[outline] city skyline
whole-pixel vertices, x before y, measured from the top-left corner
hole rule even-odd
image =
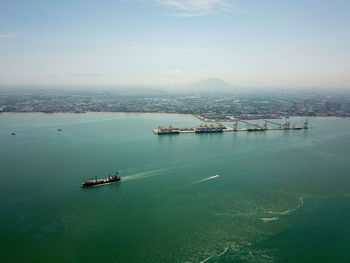
[[[350,25],[350,19],[347,14],[350,9],[350,2],[342,0],[331,1],[254,1],[194,0],[104,1],[97,3],[93,1],[57,2],[35,1],[10,1],[4,0],[0,13],[0,85],[45,85],[49,86],[90,85],[100,86],[109,85],[175,86],[195,82],[202,79],[218,78],[235,85],[248,86],[284,86],[288,87],[311,86],[333,88],[348,88],[350,83],[350,37],[347,32]]]

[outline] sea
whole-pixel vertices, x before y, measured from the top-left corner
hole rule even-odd
[[[219,262],[248,263],[255,262],[308,262],[350,262],[350,118],[309,118],[309,129],[301,130],[254,132],[229,132],[221,134],[186,134],[158,136],[151,131],[159,126],[192,127],[202,123],[192,115],[125,113],[50,114],[30,113],[0,114],[0,262],[85,262],[151,263],[162,262],[206,263]],[[81,182],[96,177],[103,178],[120,171],[121,182],[88,188],[80,188]],[[291,125],[301,126],[306,118],[289,118]]]

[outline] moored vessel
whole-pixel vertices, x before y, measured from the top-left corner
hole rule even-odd
[[[203,128],[197,128],[195,131],[195,133],[223,133],[223,129],[221,128],[207,128],[201,129]]]
[[[175,128],[171,125],[170,124],[169,128],[164,128],[161,126],[158,127],[158,130],[155,131],[156,134],[161,135],[179,134],[180,134],[180,130],[179,128]]]
[[[223,132],[223,128],[224,126],[222,125],[218,125],[220,126],[216,127],[213,125],[209,125],[209,126],[205,124],[206,125],[202,125],[202,123],[199,127],[195,128],[195,133],[221,133]]]
[[[262,131],[266,131],[266,129],[264,128],[247,128],[248,133],[249,132]]]

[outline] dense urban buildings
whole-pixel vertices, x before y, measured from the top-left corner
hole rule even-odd
[[[211,119],[220,119],[224,120],[232,116],[243,119],[276,118],[291,116],[327,116],[350,117],[350,92],[342,91],[328,91],[312,90],[306,91],[288,91],[278,90],[266,92],[261,91],[253,92],[219,92],[215,94],[211,93],[192,93],[154,92],[146,95],[140,94],[125,94],[115,91],[100,92],[88,91],[53,91],[49,92],[33,91],[0,92],[0,112],[40,112],[47,113],[70,112],[78,113],[95,112],[132,112],[165,113],[194,114]]]

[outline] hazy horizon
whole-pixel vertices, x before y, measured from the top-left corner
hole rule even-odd
[[[142,84],[139,85],[133,84],[118,85],[112,84],[99,85],[95,84],[46,84],[0,84],[0,92],[15,91],[13,92],[28,91],[43,91],[47,90],[52,92],[56,91],[69,92],[71,91],[84,92],[125,92],[132,94],[139,95],[146,94],[150,92],[154,93],[158,92],[165,93],[187,93],[218,92],[240,93],[249,92],[278,92],[282,91],[299,92],[307,91],[328,92],[333,92],[337,93],[350,92],[350,87],[315,86],[299,86],[277,85],[236,85],[217,78],[213,78],[209,79],[204,79],[193,82],[181,84],[163,84],[148,85]]]
[[[62,2],[3,0],[0,14],[0,86],[71,87],[160,87],[176,87],[210,79],[219,79],[238,87],[286,87],[350,88],[350,37],[348,33],[350,26],[350,2],[345,0],[327,1],[283,1],[271,0],[267,1],[187,0],[172,0],[88,1]]]

